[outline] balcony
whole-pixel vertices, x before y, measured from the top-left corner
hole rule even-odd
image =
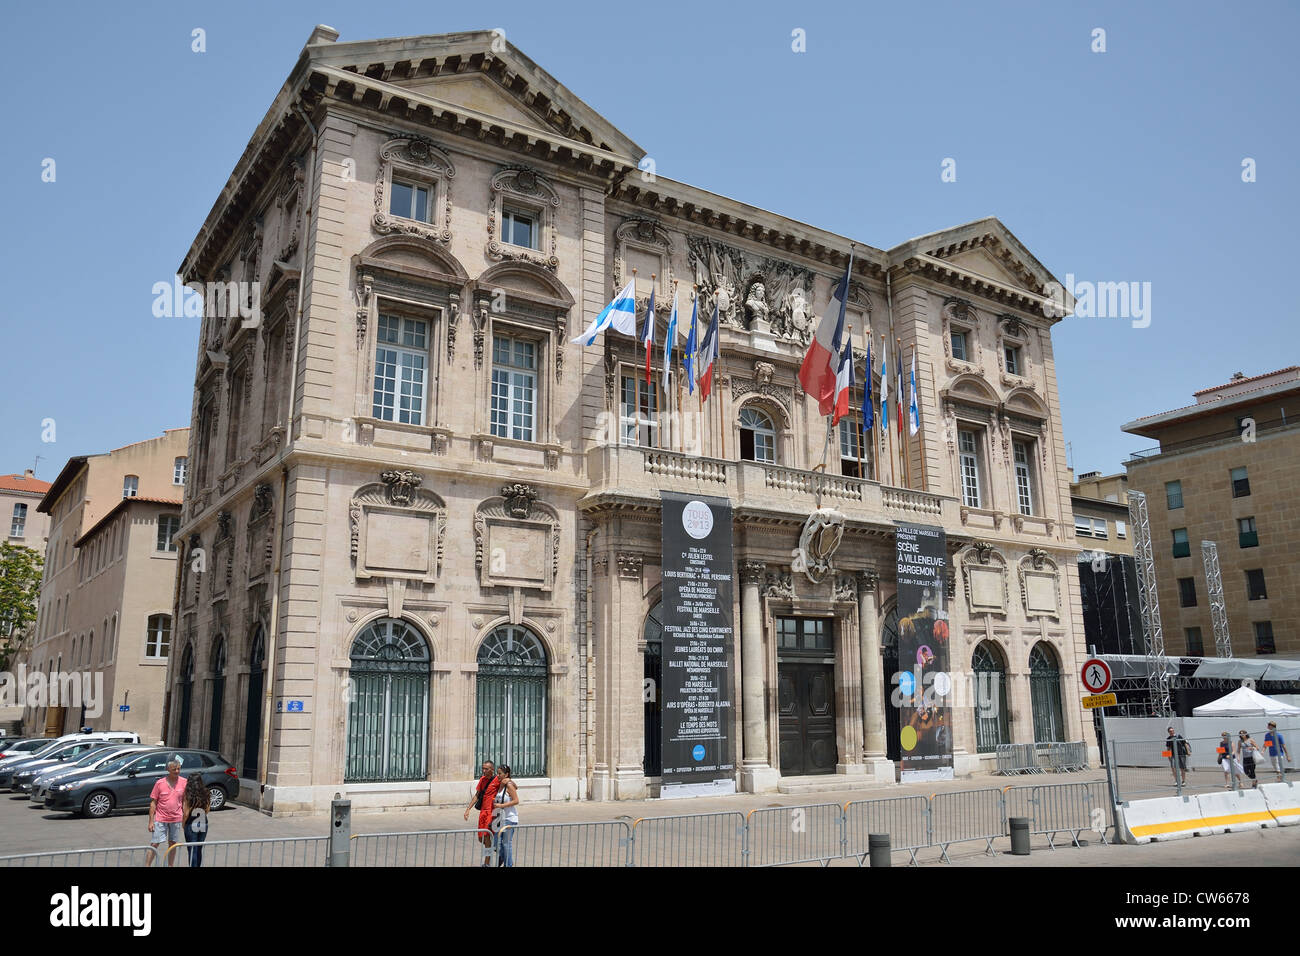
[[[588,452],[588,471],[592,488],[583,503],[593,506],[603,501],[657,503],[660,490],[730,498],[733,507],[782,514],[800,521],[817,507],[834,507],[852,520],[890,524],[897,519],[942,526],[958,532],[961,528],[958,500],[954,498],[883,485],[873,481],[756,462],[705,458],[663,450],[630,446],[605,445]]]

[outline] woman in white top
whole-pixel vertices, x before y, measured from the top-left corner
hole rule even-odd
[[[503,765],[498,768],[499,785],[497,789],[494,811],[493,828],[499,832],[498,847],[498,866],[513,867],[513,853],[512,842],[514,833],[519,821],[517,808],[520,802],[516,786],[511,777],[510,766]]]

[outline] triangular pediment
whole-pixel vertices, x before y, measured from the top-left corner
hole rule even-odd
[[[948,257],[948,261],[966,270],[1007,285],[1019,288],[1025,288],[1024,280],[1010,269],[997,261],[983,248],[959,252]]]
[[[918,253],[948,262],[957,268],[1010,288],[1026,291],[1035,295],[1044,295],[1057,280],[997,218],[989,217],[910,240],[891,251],[891,255],[901,258]]]
[[[313,63],[350,72],[520,126],[554,134],[599,147],[638,163],[646,152],[601,115],[505,39],[499,31],[484,31],[344,43],[318,43],[307,46]]]

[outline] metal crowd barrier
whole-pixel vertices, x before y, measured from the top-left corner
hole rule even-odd
[[[1107,843],[1105,834],[1106,818],[1106,799],[1103,782],[1093,782],[1034,786],[1028,796],[1030,813],[1014,813],[1008,806],[1007,817],[1029,815],[1031,822],[1031,833],[1047,835],[1049,849],[1055,849],[1054,836],[1058,833],[1070,833],[1073,846],[1078,846],[1081,833],[1086,830],[1095,830],[1094,809],[1100,809],[1102,826],[1099,832],[1103,843]]]
[[[566,824],[511,825],[506,828],[514,831],[512,849],[514,865],[518,867],[617,867],[632,865],[632,827],[624,821]]]
[[[416,866],[449,867],[479,866],[484,857],[485,849],[479,841],[477,829],[418,831],[399,833],[353,834],[350,838],[350,866]]]
[[[931,845],[940,847],[942,861],[951,862],[947,854],[947,847],[956,843],[985,840],[987,854],[996,855],[991,841],[1007,833],[1005,806],[1002,791],[995,789],[939,792],[930,797],[932,820]]]
[[[1087,750],[1085,742],[1052,742],[1048,743],[1008,744],[998,745],[996,752],[997,762],[996,773],[1003,775],[1020,774],[1034,774],[1046,772],[1067,772],[1088,769]]]
[[[868,835],[885,833],[889,835],[891,851],[908,851],[910,864],[917,864],[917,850],[931,846],[932,820],[930,800],[920,795],[849,802],[844,805],[845,856],[858,857],[859,866],[863,864],[868,856]]]
[[[110,848],[36,852],[0,857],[0,867],[109,867],[144,866],[150,848],[146,845]]]
[[[174,856],[173,866],[189,866],[189,858],[186,850],[192,846],[202,850],[201,867],[322,867],[328,863],[329,837],[298,837],[219,841],[204,841],[198,844],[178,843],[161,855]]]
[[[633,857],[635,866],[685,866],[742,867],[746,865],[747,850],[746,839],[747,831],[745,814],[737,811],[702,814],[640,818],[633,823]]]
[[[747,866],[770,866],[812,862],[828,864],[830,860],[844,857],[843,811],[839,804],[822,804],[807,806],[752,809],[745,819],[748,842]]]

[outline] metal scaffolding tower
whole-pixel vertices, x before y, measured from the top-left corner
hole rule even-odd
[[[1153,716],[1163,717],[1172,715],[1169,677],[1164,668],[1165,649],[1158,600],[1157,585],[1146,497],[1143,493],[1129,490],[1130,523],[1133,529],[1133,545],[1139,588],[1140,609],[1146,640],[1148,702]]]
[[[1200,543],[1211,613],[1217,658],[1229,658],[1233,656],[1216,542],[1204,540]]]

